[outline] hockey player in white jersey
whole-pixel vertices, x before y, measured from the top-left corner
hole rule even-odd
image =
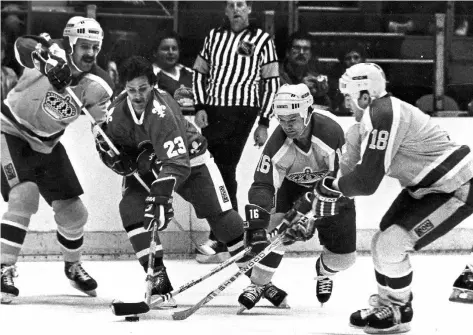
[[[279,88],[273,101],[273,110],[280,124],[275,130],[265,146],[254,175],[254,180],[248,194],[249,203],[260,208],[260,213],[275,210],[271,221],[278,222],[297,200],[312,189],[316,181],[328,175],[335,176],[339,169],[339,159],[344,142],[344,132],[334,117],[314,109],[312,96],[306,84],[286,85]],[[336,273],[347,269],[355,263],[356,255],[356,215],[354,201],[344,198],[344,208],[339,215],[332,217],[319,218],[317,223],[319,240],[323,247],[323,252],[316,262],[315,267],[317,274],[316,292],[317,298],[322,304],[330,299],[333,287],[333,277]],[[242,305],[250,310],[264,293],[263,286],[252,285],[243,292],[239,300]],[[266,274],[266,281],[269,281],[282,259],[285,250],[278,250],[268,256],[268,262],[263,268]],[[293,237],[285,241],[286,246],[300,240],[305,241],[311,239],[315,232],[315,225],[311,224],[310,228],[301,233],[289,229],[288,236]]]
[[[353,170],[337,178],[327,177],[314,186],[315,200],[313,204],[315,210],[328,206],[336,214],[340,205],[339,201],[342,195],[351,197],[374,194],[385,174],[399,181],[403,189],[381,220],[380,229],[373,237],[371,248],[379,294],[370,297],[371,308],[355,311],[350,318],[350,324],[355,327],[363,328],[366,333],[399,333],[409,331],[413,315],[411,286],[413,274],[409,252],[419,250],[446,234],[473,213],[473,157],[470,147],[453,142],[445,131],[432,121],[430,117],[415,107],[386,93],[386,79],[383,70],[375,63],[361,63],[348,68],[340,80],[340,89],[347,99],[351,110],[359,122],[360,147],[358,163]]]
[[[68,85],[99,123],[105,120],[107,107],[112,93],[110,77],[94,63],[102,45],[103,32],[99,24],[93,19],[81,17],[72,17],[64,28],[63,39],[51,40],[48,35],[19,37],[14,46],[17,61],[26,68],[17,85],[1,104],[1,157],[2,171],[1,190],[3,198],[8,204],[8,211],[3,214],[1,222],[1,283],[2,303],[9,303],[20,293],[13,280],[16,274],[16,263],[26,235],[31,216],[38,211],[40,194],[52,208],[57,226],[57,238],[64,258],[66,276],[74,287],[95,297],[96,282],[83,268],[80,261],[84,235],[84,226],[87,221],[87,211],[79,197],[83,191],[65,150],[60,141],[66,127],[80,116],[81,109],[64,90]]]

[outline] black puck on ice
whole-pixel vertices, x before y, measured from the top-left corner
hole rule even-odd
[[[125,321],[131,322],[135,322],[139,321],[139,316],[135,316],[137,315],[133,316],[129,316],[125,317]]]

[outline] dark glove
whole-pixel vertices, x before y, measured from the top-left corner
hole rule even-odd
[[[141,152],[136,159],[137,171],[141,176],[145,176],[147,174],[151,172],[154,174],[155,178],[158,176],[162,166],[161,162],[157,160],[157,157],[154,149],[151,143],[147,143],[141,147],[142,151]]]
[[[312,192],[307,192],[296,201],[292,209],[287,213],[286,213],[285,217],[292,217],[287,225],[288,227],[286,231],[285,236],[283,243],[285,245],[290,245],[298,241],[306,241],[310,239],[314,236],[315,232],[315,221],[313,217],[307,217],[306,214],[310,212],[315,197]],[[295,213],[295,215],[287,215],[290,213]]]
[[[270,214],[263,208],[259,206],[253,204],[249,204],[245,206],[245,210],[246,220],[244,224],[245,233],[244,238],[245,247],[251,246],[252,247],[259,244],[268,244],[269,241],[266,230],[269,225],[270,218]]]
[[[146,206],[144,216],[144,230],[152,230],[153,223],[156,219],[158,226],[158,231],[161,231],[167,228],[168,224],[174,216],[172,204],[173,199],[172,195],[176,181],[175,177],[168,177],[164,178],[158,179],[152,183],[150,190],[150,195],[145,200]]]
[[[314,191],[315,199],[313,205],[314,215],[322,217],[338,215],[340,210],[341,204],[340,200],[342,197],[342,193],[334,189],[332,185],[335,179],[332,177],[325,177],[315,182]]]
[[[137,168],[135,160],[132,156],[122,152],[120,155],[116,155],[114,151],[110,147],[100,134],[95,137],[96,147],[100,158],[105,165],[111,169],[116,173],[123,176],[130,176],[135,172]]]
[[[72,73],[70,68],[66,60],[53,54],[49,49],[45,47],[38,43],[36,50],[32,52],[32,56],[41,73],[47,76],[50,83],[57,91],[61,91],[72,82]]]

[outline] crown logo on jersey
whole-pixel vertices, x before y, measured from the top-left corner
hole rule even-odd
[[[60,121],[66,119],[72,118],[78,115],[77,109],[75,105],[71,101],[71,97],[69,96],[64,97],[52,91],[48,91],[43,101],[42,108],[49,116],[56,120]]]
[[[317,171],[312,171],[310,167],[306,167],[303,172],[298,172],[289,174],[285,177],[289,180],[302,186],[311,187],[317,181],[325,177],[329,174],[329,170]]]

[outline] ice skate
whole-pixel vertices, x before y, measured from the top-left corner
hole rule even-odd
[[[166,267],[157,267],[155,271],[153,278],[154,284],[153,282],[153,287],[151,291],[151,300],[158,299],[160,295],[165,295],[173,291],[173,288],[166,271]],[[176,308],[177,306],[176,300],[172,297],[158,305],[153,306],[153,309]]]
[[[456,279],[453,285],[453,290],[450,296],[449,300],[453,302],[469,303],[473,303],[473,272],[471,268],[467,266],[463,271],[460,276]]]
[[[265,298],[272,303],[275,307],[289,309],[290,307],[287,302],[287,293],[270,282],[264,286],[263,297]]]
[[[1,304],[10,304],[19,294],[19,290],[15,286],[13,280],[14,277],[17,277],[16,269],[16,265],[11,265],[1,264]]]
[[[374,308],[374,312],[367,319],[367,324],[364,328],[364,332],[370,334],[395,334],[408,332],[411,328],[410,323],[413,317],[413,311],[411,301],[404,304],[391,303],[390,304]]]
[[[359,310],[351,314],[349,324],[351,327],[358,328],[363,328],[367,325],[369,317],[375,313],[375,308],[383,306],[381,298],[378,294],[373,294],[369,299],[369,305],[372,307],[368,308]]]
[[[80,262],[65,262],[65,273],[67,277],[70,281],[70,283],[73,287],[86,294],[90,296],[96,297],[97,295],[96,293],[97,283],[83,268]]]
[[[261,285],[251,284],[251,285],[244,289],[243,293],[239,295],[238,301],[240,304],[240,308],[237,313],[238,314],[242,314],[245,310],[249,310],[253,308],[263,295],[263,291],[265,290],[265,285]]]
[[[330,298],[332,293],[333,287],[333,280],[331,279],[327,276],[321,275],[320,264],[320,258],[319,258],[316,263],[316,268],[317,274],[316,281],[317,279],[316,290],[316,295],[318,300],[321,304],[323,307],[323,304],[327,302]]]
[[[225,244],[221,242],[212,239],[208,239],[205,243],[202,244],[195,250],[196,254],[196,261],[203,264],[218,264],[223,262],[230,258],[230,255]]]

